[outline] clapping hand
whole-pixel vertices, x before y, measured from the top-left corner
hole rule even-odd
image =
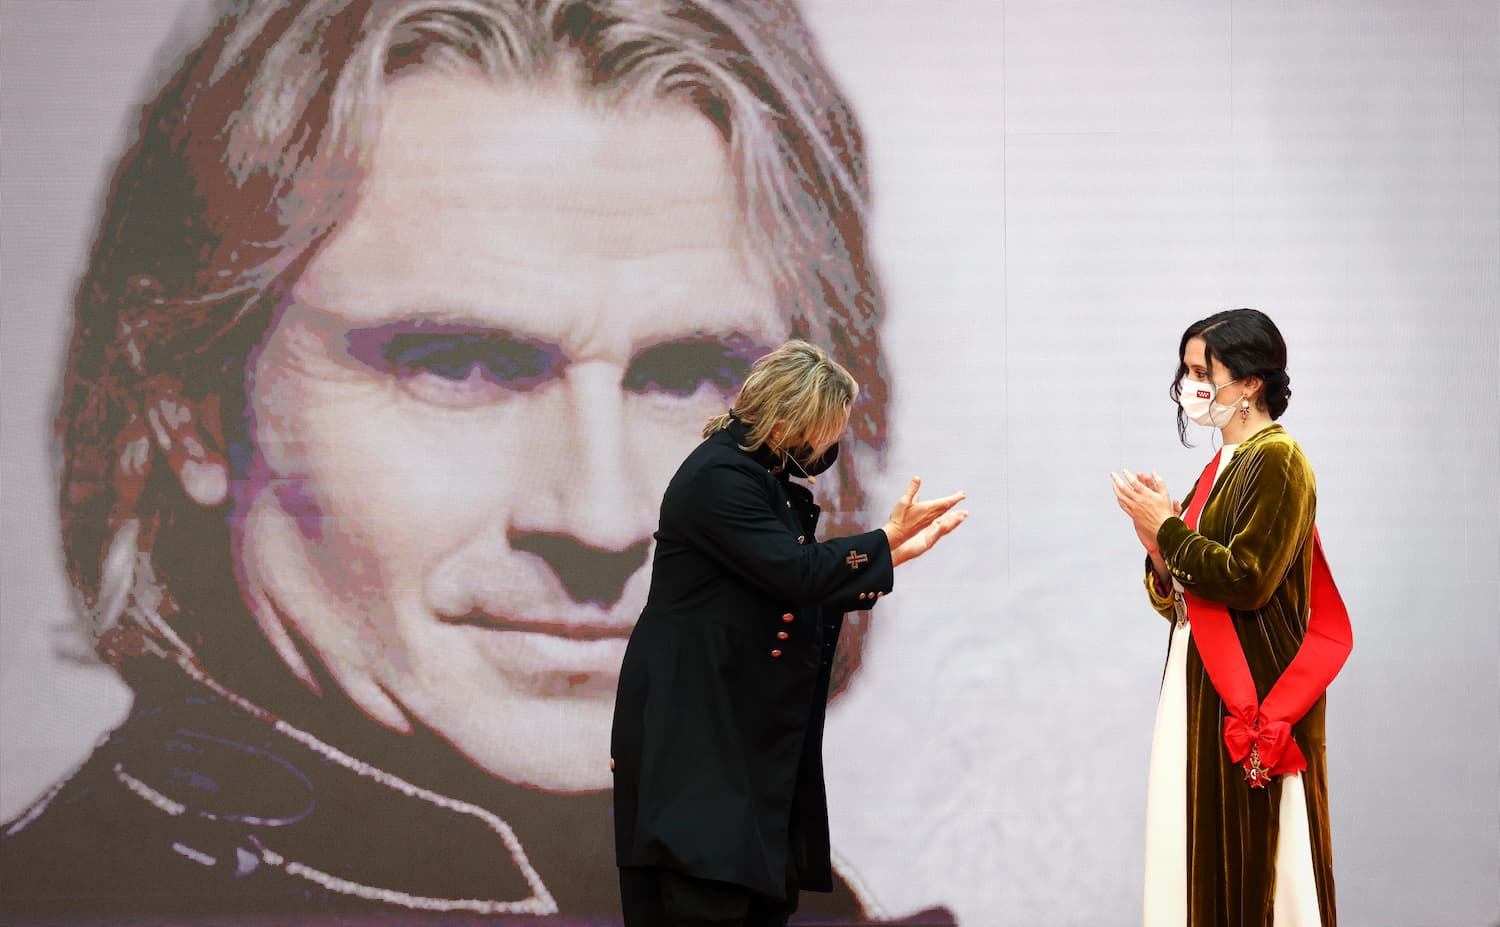
[[[1166,489],[1164,482],[1158,474],[1135,474],[1125,468],[1120,474],[1110,473],[1117,501],[1122,510],[1131,518],[1138,537],[1147,551],[1155,553],[1157,549],[1156,537],[1161,524],[1171,517],[1182,514],[1182,505],[1172,500]]]
[[[888,521],[883,527],[890,543],[893,565],[898,565],[922,555],[967,518],[967,510],[953,510],[954,506],[966,497],[962,491],[930,501],[919,501],[917,497],[921,478],[914,477],[903,495],[892,510]]]

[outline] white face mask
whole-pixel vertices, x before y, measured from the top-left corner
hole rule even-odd
[[[1180,382],[1179,403],[1183,411],[1191,420],[1200,425],[1221,428],[1228,424],[1234,413],[1234,407],[1220,404],[1215,401],[1218,391],[1238,381],[1238,379],[1216,386],[1210,383],[1197,381],[1184,377]]]

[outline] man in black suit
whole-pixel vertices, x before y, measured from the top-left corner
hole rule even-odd
[[[709,419],[704,440],[678,469],[663,497],[650,593],[623,659],[612,734],[616,841],[627,927],[698,924],[781,925],[797,909],[799,889],[827,892],[833,888],[821,744],[831,673],[844,611],[868,609],[892,588],[894,566],[921,555],[968,514],[955,508],[963,493],[918,503],[916,479],[881,529],[820,542],[813,537],[820,512],[810,490],[789,480],[794,474],[813,480],[834,462],[859,384],[817,347],[792,340],[757,361],[729,413]]]

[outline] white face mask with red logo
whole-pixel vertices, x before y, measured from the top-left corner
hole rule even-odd
[[[1238,381],[1237,379],[1218,386],[1184,377],[1180,382],[1179,403],[1185,415],[1199,425],[1221,428],[1228,424],[1234,413],[1234,406],[1222,405],[1215,401],[1218,391]]]

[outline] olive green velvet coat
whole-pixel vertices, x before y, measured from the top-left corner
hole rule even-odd
[[[1157,538],[1162,557],[1172,574],[1193,594],[1227,606],[1261,699],[1265,697],[1300,646],[1307,628],[1316,499],[1314,475],[1299,445],[1277,424],[1257,432],[1238,446],[1208,498],[1195,531],[1175,516],[1162,523]],[[1280,779],[1263,789],[1250,789],[1241,768],[1230,761],[1222,737],[1226,710],[1209,679],[1194,640],[1187,655],[1188,927],[1272,927]],[[1323,927],[1334,927],[1335,913],[1325,749],[1325,695],[1293,726],[1293,734],[1308,763],[1304,778],[1314,870]],[[1147,588],[1155,609],[1172,619],[1172,599],[1158,596],[1152,587],[1148,560]],[[1186,511],[1192,492],[1182,502]]]

